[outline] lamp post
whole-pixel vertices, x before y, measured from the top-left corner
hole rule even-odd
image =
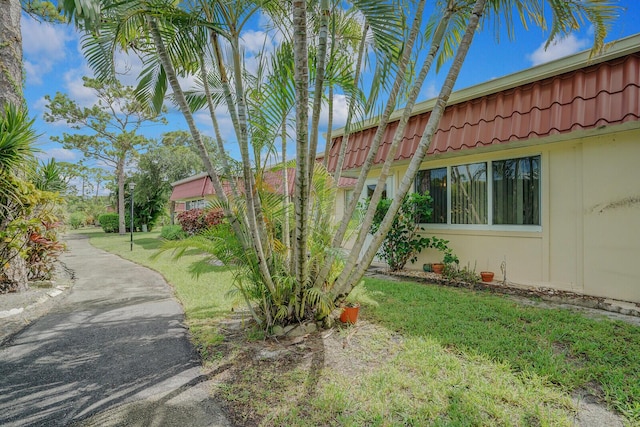
[[[133,248],[133,244],[134,212],[134,193],[135,183],[133,182],[129,182],[130,196],[130,249],[132,252]]]

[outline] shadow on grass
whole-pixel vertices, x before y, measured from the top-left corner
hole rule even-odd
[[[163,241],[157,238],[135,238],[135,235],[134,238],[134,244],[146,250],[155,250],[161,248]]]

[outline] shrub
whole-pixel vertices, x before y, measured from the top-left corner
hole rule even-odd
[[[69,224],[72,228],[73,229],[77,229],[86,224],[87,218],[85,214],[81,212],[75,212],[70,215],[69,220]]]
[[[119,215],[115,213],[109,213],[100,215],[99,220],[101,226],[106,233],[113,233],[118,231],[119,227]]]
[[[50,279],[55,268],[55,263],[64,250],[64,244],[58,241],[58,237],[56,229],[59,224],[45,224],[41,227],[38,227],[38,231],[31,231],[29,235],[29,240],[27,246],[27,256],[26,260],[29,267],[28,277],[31,279],[46,280]]]
[[[200,209],[192,209],[178,214],[177,219],[182,228],[183,231],[189,235],[194,235],[202,232],[211,227],[222,223],[224,216],[222,210],[216,209],[208,209],[204,210]]]
[[[435,237],[429,238],[420,236],[418,232],[424,229],[416,224],[423,218],[429,218],[432,212],[431,206],[431,198],[428,194],[422,195],[417,193],[413,193],[404,197],[402,204],[395,217],[391,227],[381,246],[378,254],[386,261],[391,271],[402,270],[408,261],[415,262],[421,250],[428,247],[437,247],[437,245],[446,245],[445,241]],[[378,204],[371,229],[372,234],[377,231],[392,202],[392,199],[382,199]]]
[[[167,225],[161,228],[161,237],[167,240],[179,240],[188,236],[182,229],[181,225]]]

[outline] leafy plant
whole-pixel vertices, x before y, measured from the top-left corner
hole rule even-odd
[[[192,209],[178,214],[177,219],[184,232],[190,235],[198,234],[213,226],[221,224],[224,217],[223,211],[220,209]]]
[[[480,275],[476,271],[476,265],[472,268],[468,265],[461,268],[460,269],[457,262],[453,262],[449,263],[446,263],[443,271],[442,276],[448,279],[473,284],[477,282],[481,279]]]
[[[86,224],[87,218],[87,217],[84,213],[80,212],[75,212],[70,215],[69,220],[69,224],[72,228],[73,229],[77,229]]]
[[[408,261],[415,262],[419,253],[426,248],[434,248],[444,252],[446,257],[451,252],[447,245],[448,241],[434,237],[423,237],[418,233],[425,230],[416,223],[427,220],[432,215],[431,198],[428,194],[413,193],[406,196],[378,253],[387,263],[391,271],[402,270]],[[390,199],[382,199],[378,204],[371,230],[372,235],[377,231],[392,202]]]
[[[177,225],[167,225],[161,228],[161,237],[167,240],[179,240],[187,237],[187,234],[183,231],[181,226],[176,224]]]
[[[119,215],[115,213],[108,213],[99,216],[99,222],[105,233],[115,233],[118,229]]]

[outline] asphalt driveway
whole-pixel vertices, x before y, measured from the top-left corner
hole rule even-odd
[[[40,425],[44,426],[81,425],[112,426],[224,426],[230,425],[209,392],[210,388],[196,353],[188,340],[181,307],[172,296],[171,289],[159,274],[91,246],[85,236],[75,235],[68,238],[69,251],[61,259],[75,275],[75,284],[65,297],[47,314],[16,335],[0,349],[0,426]]]

